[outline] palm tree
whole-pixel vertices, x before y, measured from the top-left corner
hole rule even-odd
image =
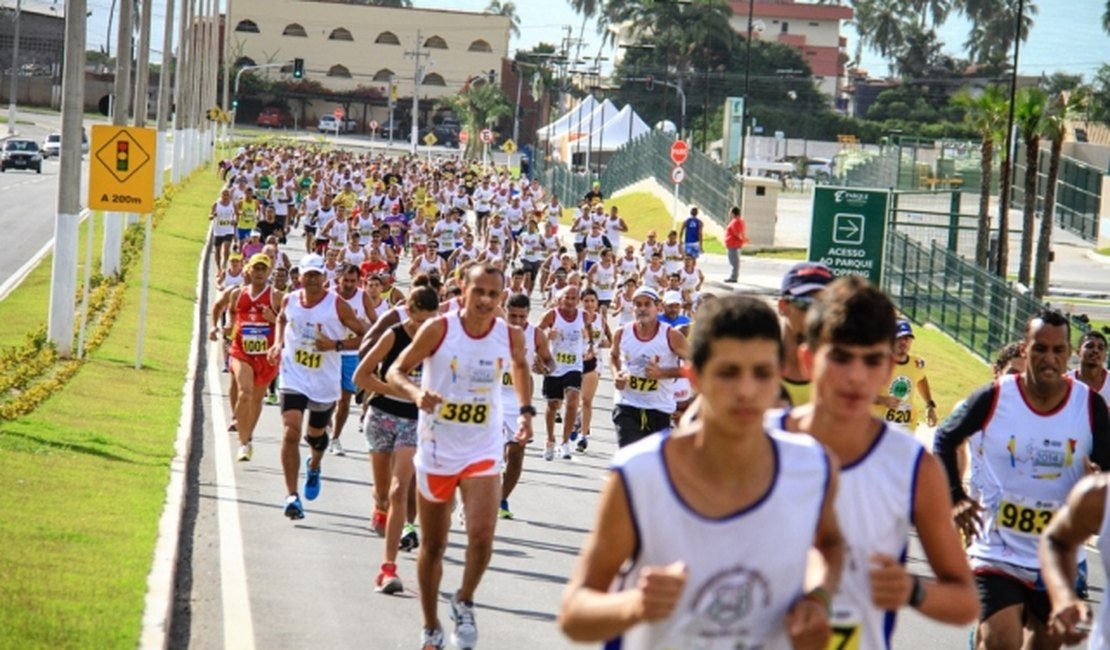
[[[874,7],[872,27],[868,32],[869,45],[885,58],[889,58],[900,49],[905,41],[905,34],[907,23],[904,17],[906,13],[906,8],[901,0],[878,0]]]
[[[1019,0],[964,0],[964,13],[972,20],[972,28],[965,46],[972,61],[980,64],[1005,59],[1013,44],[1016,13],[1018,9]],[[1027,40],[1038,10],[1033,0],[1025,0],[1019,37],[1023,43]]]
[[[439,105],[450,109],[459,117],[462,127],[467,130],[469,137],[465,156],[469,158],[479,157],[481,153],[480,131],[500,119],[513,115],[513,106],[499,87],[491,83],[471,83],[469,80],[460,93],[440,100]]]
[[[490,0],[489,4],[483,12],[498,15],[509,18],[510,24],[510,30],[513,36],[520,38],[520,18],[515,3],[511,0],[501,1],[503,0]]]
[[[1107,0],[1105,10],[1102,19],[1102,26],[1104,30],[1108,33],[1110,33],[1110,0]]]
[[[956,103],[966,108],[965,121],[980,133],[981,140],[980,153],[981,157],[978,220],[976,251],[976,263],[981,267],[986,268],[988,260],[990,229],[991,223],[989,211],[993,168],[993,157],[998,142],[1004,139],[1004,132],[1007,118],[1008,100],[1004,89],[997,85],[989,85],[977,97],[965,91],[955,97]]]
[[[1034,222],[1037,199],[1037,181],[1040,139],[1046,128],[1046,117],[1048,98],[1047,93],[1036,87],[1021,88],[1016,97],[1014,110],[1015,124],[1019,131],[1025,148],[1026,164],[1024,182],[1024,192],[1021,249],[1018,280],[1023,285],[1030,286],[1032,274],[1032,258],[1034,233]]]
[[[1052,139],[1042,216],[1035,260],[1034,296],[1039,299],[1045,296],[1049,287],[1050,267],[1049,261],[1056,195],[1056,185],[1059,174],[1062,146],[1067,132],[1067,122],[1083,109],[1087,99],[1084,93],[1080,92],[1069,93],[1065,92],[1059,94],[1054,98],[1044,121],[1044,136]]]

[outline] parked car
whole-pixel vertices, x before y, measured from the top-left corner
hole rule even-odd
[[[381,124],[377,133],[377,137],[384,139],[390,139],[391,135],[393,140],[407,140],[410,135],[409,126],[395,119],[392,123],[388,121]]]
[[[357,123],[353,120],[347,119],[342,120],[332,115],[324,115],[318,120],[317,130],[322,133],[347,133],[355,131],[357,127]]]
[[[34,170],[41,175],[42,170],[42,151],[34,140],[22,138],[11,138],[3,141],[3,146],[0,150],[0,172],[5,172],[9,169]]]
[[[41,147],[42,155],[45,158],[52,156],[58,156],[61,149],[61,133],[52,133],[45,138]],[[81,150],[83,154],[88,153],[89,149],[89,144],[86,131],[82,131],[82,143]]]
[[[261,127],[276,128],[288,128],[293,126],[294,121],[292,116],[281,107],[265,107],[259,114],[256,121],[257,126]]]
[[[458,148],[459,144],[459,130],[439,125],[422,128],[418,134],[418,142],[423,144],[424,139],[428,133],[434,133],[437,141],[436,145],[445,146],[451,148]]]

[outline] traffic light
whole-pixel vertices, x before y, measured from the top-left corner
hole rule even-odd
[[[293,68],[293,77],[296,79],[302,79],[304,76],[304,58],[295,58]]]
[[[236,98],[232,100],[231,104],[232,110],[236,110],[240,101]]]
[[[495,83],[496,77],[496,73],[494,69],[492,69],[488,71],[488,80],[490,84],[491,84]]]
[[[653,91],[655,86],[654,75],[648,75],[645,79],[645,87],[647,91]]]
[[[116,160],[117,171],[122,172],[127,172],[129,168],[129,142],[124,140],[119,140],[117,143],[117,162]]]

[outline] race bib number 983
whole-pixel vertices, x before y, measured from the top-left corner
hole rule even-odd
[[[1051,509],[1027,507],[1007,501],[1002,501],[999,505],[996,519],[999,527],[1007,529],[1015,533],[1026,535],[1040,535],[1053,517],[1054,511]]]

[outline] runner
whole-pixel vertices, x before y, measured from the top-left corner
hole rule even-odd
[[[511,372],[505,370],[502,375],[501,386],[505,440],[504,451],[504,466],[501,489],[501,501],[498,514],[501,519],[510,519],[514,517],[509,505],[509,499],[521,475],[524,457],[525,442],[518,440],[519,401]],[[506,321],[511,325],[520,329],[524,336],[526,359],[529,369],[544,374],[555,367],[555,361],[551,353],[546,335],[538,328],[529,323],[530,300],[527,295],[516,293],[509,296],[506,308]],[[529,395],[533,395],[532,376],[530,372],[524,392]]]
[[[910,351],[914,338],[912,326],[908,320],[900,319],[897,324],[897,331],[894,346],[894,375],[883,391],[876,397],[874,411],[875,415],[887,421],[903,425],[912,431],[918,423],[914,397],[915,388],[920,393],[926,404],[926,425],[934,428],[937,423],[936,403],[933,399],[925,369],[925,360],[916,355],[911,355]]]
[[[354,381],[354,374],[358,364],[359,339],[378,317],[366,291],[359,287],[360,279],[359,268],[350,263],[342,264],[338,274],[335,292],[351,309],[364,328],[361,333],[348,329],[340,354],[341,364],[341,394],[336,406],[328,452],[338,456],[347,455],[339,439],[349,418],[351,398],[359,391]],[[352,234],[352,239],[357,235]]]
[[[937,431],[933,451],[946,467],[956,525],[973,541],[968,550],[980,594],[981,612],[975,640],[980,647],[1015,647],[1058,648],[1061,640],[1051,638],[1045,626],[1051,608],[1041,580],[1037,538],[1079,480],[1097,467],[1110,467],[1110,426],[1103,398],[1065,375],[1070,354],[1070,324],[1062,313],[1046,309],[1028,322],[1023,343],[1027,365],[1022,375],[1007,375],[976,391]],[[971,494],[966,494],[957,470],[957,447],[975,435],[970,476]]]
[[[578,424],[576,428],[577,434],[576,450],[580,453],[586,452],[591,431],[593,411],[593,402],[598,388],[602,358],[600,350],[611,348],[612,335],[604,317],[598,317],[603,314],[597,292],[588,288],[581,292],[582,306],[588,320],[592,320],[592,325],[589,329],[590,340],[583,360],[581,402]]]
[[[554,368],[543,380],[542,393],[547,405],[545,414],[546,436],[544,459],[550,462],[556,455],[554,430],[556,415],[565,401],[565,413],[563,417],[563,436],[557,453],[563,459],[571,459],[571,453],[569,444],[579,407],[579,399],[582,386],[584,356],[588,350],[593,351],[592,328],[596,327],[594,318],[586,315],[578,306],[580,294],[578,287],[569,285],[559,290],[557,297],[557,307],[550,309],[541,317],[538,326],[548,337],[556,363]]]
[[[478,584],[490,560],[500,492],[500,465],[504,445],[501,392],[496,389],[503,368],[509,365],[521,410],[518,439],[524,443],[532,437],[531,421],[536,412],[526,391],[528,375],[523,334],[495,316],[504,283],[503,274],[492,266],[475,266],[464,276],[465,308],[426,322],[387,373],[387,379],[418,405],[418,446],[415,461],[419,499],[418,513],[423,534],[417,568],[424,622],[423,648],[442,648],[444,639],[437,612],[439,587],[450,519],[452,497],[459,488],[466,517],[467,549],[462,585],[450,599],[452,620],[456,623],[451,642],[462,648],[475,648],[478,637],[473,600]],[[414,384],[408,375],[420,362],[424,364],[421,386]]]
[[[219,324],[228,308],[232,311],[232,333],[229,353],[234,392],[233,407],[234,419],[240,443],[237,460],[250,462],[253,452],[252,439],[261,411],[266,388],[278,374],[278,366],[267,358],[267,353],[275,341],[274,326],[283,296],[281,292],[268,287],[272,261],[266,256],[258,253],[247,264],[249,285],[235,287],[223,293],[213,306],[211,318],[212,326],[208,336],[211,341],[221,340]]]
[[[376,590],[387,595],[403,591],[402,581],[397,575],[396,559],[403,533],[407,539],[406,550],[413,550],[419,546],[412,522],[416,513],[408,510],[408,498],[414,475],[413,459],[417,443],[417,407],[405,393],[385,381],[386,373],[404,349],[408,347],[417,331],[425,321],[437,315],[439,300],[435,290],[426,286],[413,289],[407,303],[407,319],[386,331],[359,365],[354,379],[357,385],[372,395],[366,432],[374,483],[374,509],[370,527],[385,538],[383,559],[375,583]],[[413,382],[422,381],[422,366],[415,366],[409,376]]]
[[[1100,394],[1104,400],[1110,402],[1110,381],[1107,381],[1108,372],[1107,367],[1107,339],[1102,333],[1095,330],[1091,330],[1084,333],[1079,340],[1079,348],[1080,364],[1079,368],[1069,371],[1068,375],[1087,385],[1091,390]]]
[[[704,249],[704,224],[699,217],[699,212],[697,207],[691,207],[689,217],[681,225],[679,234],[683,243],[683,251],[687,257],[692,257],[696,260],[700,256]]]
[[[340,356],[350,329],[359,337],[368,329],[350,307],[336,294],[325,289],[326,276],[323,258],[309,253],[298,264],[303,288],[285,297],[278,321],[277,339],[268,354],[271,364],[281,360],[280,379],[282,403],[283,438],[281,448],[282,466],[287,494],[283,513],[292,520],[303,519],[305,515],[297,486],[300,466],[299,444],[303,429],[305,411],[309,412],[305,441],[312,450],[305,464],[306,475],[304,495],[307,500],[316,500],[321,490],[321,461],[328,444],[327,427],[341,391],[342,370]]]
[[[790,268],[783,278],[780,296],[777,304],[782,323],[785,358],[783,369],[783,403],[787,406],[800,406],[810,400],[810,379],[800,362],[798,352],[799,343],[804,339],[806,312],[820,293],[835,277],[829,268],[823,264],[811,262],[801,262]]]
[[[231,197],[231,191],[226,188],[221,191],[220,198],[214,202],[209,217],[212,222],[213,251],[216,262],[217,271],[223,271],[227,265],[232,246],[236,239],[237,208]]]
[[[837,589],[844,548],[833,506],[838,472],[823,448],[808,438],[765,431],[763,413],[774,404],[779,390],[782,347],[778,322],[772,310],[755,297],[729,296],[708,309],[693,335],[692,375],[707,404],[704,418],[667,437],[656,436],[618,452],[600,501],[596,522],[564,594],[559,620],[563,632],[576,642],[606,642],[612,648],[825,648],[830,635],[827,613],[829,594]]]
[[[945,493],[945,475],[940,465],[907,430],[873,416],[870,397],[884,386],[891,374],[897,326],[894,306],[886,295],[856,275],[833,281],[809,310],[806,322],[806,344],[801,350],[802,362],[813,377],[810,403],[781,414],[769,415],[769,424],[791,432],[808,433],[833,453],[842,464],[836,509],[846,542],[844,573],[831,605],[832,648],[889,648],[898,610],[907,605],[929,618],[954,625],[969,625],[977,614],[976,590],[960,539],[946,517],[951,505]],[[935,579],[928,581],[909,573],[905,563],[911,524],[915,529]]]
[[[674,405],[671,389],[673,383],[665,380],[678,378],[682,373],[680,358],[689,358],[687,341],[679,332],[659,320],[659,296],[654,290],[642,286],[633,294],[634,321],[621,327],[614,333],[610,357],[615,391],[612,419],[615,425],[619,446],[624,447],[656,433],[669,431]]]

